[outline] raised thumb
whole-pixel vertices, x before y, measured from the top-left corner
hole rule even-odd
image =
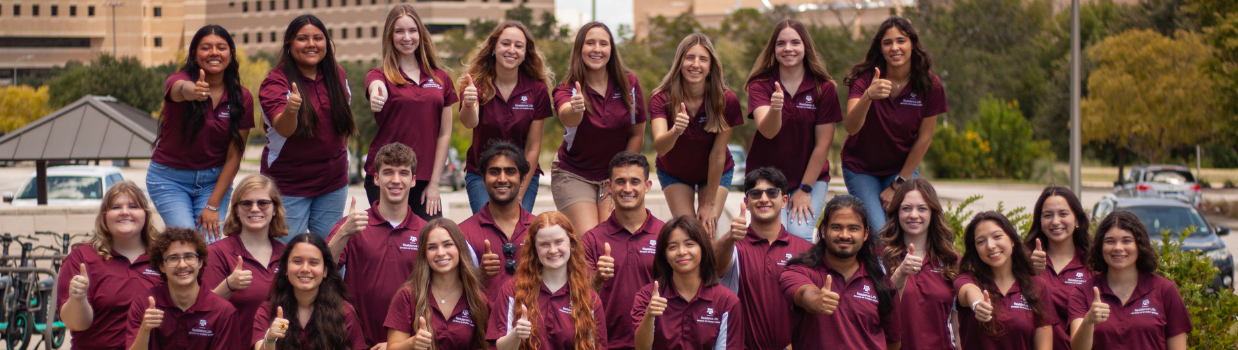
[[[1038,251],[1042,251],[1042,244],[1040,239],[1038,237],[1036,240],[1036,246],[1035,250]]]
[[[909,257],[910,256],[914,255],[915,251],[914,248],[914,244],[909,244],[909,248],[907,253]]]
[[[573,96],[577,95],[581,93],[581,86],[579,82],[575,82],[575,93],[573,93]]]
[[[205,82],[205,74],[203,69],[199,69],[200,73],[198,81],[203,82]]]
[[[822,289],[824,291],[831,291],[832,285],[832,275],[827,275],[827,278],[825,284]]]
[[[880,69],[878,68],[874,68],[875,70],[875,72],[872,79],[872,82],[875,82],[880,79],[880,74],[881,76]]]
[[[291,92],[293,94],[299,95],[299,90],[296,83],[292,83]]]
[[[424,317],[419,317],[419,330],[427,330],[426,321]]]
[[[525,305],[521,305],[521,319],[528,320],[528,315],[527,308]]]
[[[983,290],[984,301],[987,303],[991,303],[990,293],[986,290],[984,292]]]
[[[156,307],[155,301],[153,297],[154,296],[148,296],[148,299],[149,305],[148,309],[155,309]]]
[[[80,274],[88,279],[89,279],[89,275],[87,269],[86,264],[82,263],[81,265],[80,263]]]
[[[235,271],[243,271],[243,257],[239,255],[238,256],[238,263],[236,266]]]
[[[352,197],[351,204],[349,209],[349,213],[355,212],[356,210],[356,198],[354,197]]]
[[[284,318],[284,313],[281,305],[280,307],[277,307],[277,312],[276,317],[279,318]]]
[[[653,290],[652,297],[660,297],[660,285],[658,281],[654,281],[654,286]]]
[[[775,93],[782,93],[783,91],[781,87],[780,82],[775,82],[775,89],[776,87]]]
[[[485,253],[488,254],[489,254],[493,253],[491,249],[491,245],[489,240],[487,238],[484,242]]]
[[[468,87],[469,86],[473,86],[474,84],[473,79],[471,76],[471,74],[466,74],[466,79]]]
[[[611,254],[611,248],[609,244],[610,243],[604,243],[604,255],[606,256],[610,256]]]
[[[1101,292],[1100,292],[1098,287],[1093,287],[1095,297],[1094,302],[1096,301],[1100,301],[1101,299]]]

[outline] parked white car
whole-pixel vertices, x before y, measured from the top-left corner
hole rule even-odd
[[[114,184],[125,181],[120,168],[109,166],[58,166],[48,168],[48,204],[55,206],[99,206],[107,190]],[[3,193],[3,201],[11,202],[13,206],[37,206],[35,182],[36,174],[32,173],[16,194],[9,192]]]

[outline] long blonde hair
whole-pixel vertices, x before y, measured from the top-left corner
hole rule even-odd
[[[96,218],[93,236],[85,244],[90,244],[99,255],[105,260],[109,260],[112,256],[114,241],[112,235],[107,226],[106,217],[107,213],[111,207],[122,195],[126,196],[145,212],[145,223],[142,228],[141,239],[144,247],[149,247],[157,231],[153,223],[151,207],[143,191],[133,181],[124,181],[113,185],[106,193],[100,206],[100,210]]]
[[[236,186],[232,194],[227,214],[222,232],[225,236],[239,233],[242,228],[238,211],[238,203],[250,190],[267,190],[272,202],[273,210],[272,220],[268,229],[268,236],[276,238],[284,237],[289,234],[289,228],[286,219],[286,211],[283,205],[282,197],[277,187],[271,179],[261,174],[251,174],[241,180],[240,184]]]
[[[709,73],[705,79],[704,97],[702,107],[706,112],[707,120],[704,128],[706,132],[715,133],[728,130],[732,127],[725,122],[726,95],[727,88],[724,82],[722,68],[715,50],[709,38],[700,32],[690,34],[684,38],[678,46],[671,70],[667,73],[658,87],[653,90],[651,97],[663,92],[668,94],[666,103],[664,107],[666,115],[673,116],[679,111],[678,106],[687,99],[682,74],[683,61],[689,49],[696,45],[701,45],[709,54]]]
[[[806,73],[814,76],[817,80],[833,82],[833,78],[829,74],[822,58],[816,49],[815,44],[808,32],[800,22],[792,19],[785,19],[777,23],[765,47],[761,52],[756,60],[745,85],[746,90],[756,81],[763,80],[762,76],[771,72],[778,68],[778,63],[775,57],[777,38],[781,31],[788,27],[793,28],[801,38],[805,51],[803,62]],[[819,85],[816,89],[817,96],[823,94],[823,90]]]
[[[472,78],[478,90],[478,104],[483,105],[489,102],[496,94],[493,81],[497,74],[494,51],[502,32],[509,28],[518,28],[522,33],[526,41],[524,60],[518,68],[520,73],[539,81],[549,87],[553,74],[545,64],[545,57],[537,48],[534,40],[525,26],[519,22],[509,20],[502,23],[494,29],[483,44],[479,45],[479,50],[470,60],[467,72]],[[456,92],[461,94],[468,85],[464,76],[457,78]]]
[[[402,287],[411,291],[414,296],[414,318],[425,317],[429,323],[433,315],[431,304],[435,302],[430,296],[432,269],[431,271],[427,245],[430,240],[429,235],[434,229],[441,228],[448,232],[459,253],[456,271],[460,279],[463,290],[462,296],[467,300],[470,317],[474,320],[474,341],[480,344],[485,344],[486,326],[489,314],[489,309],[486,298],[482,292],[485,288],[477,268],[470,259],[465,257],[469,245],[458,225],[449,219],[443,218],[436,218],[424,225],[418,237],[418,250],[411,274]],[[436,332],[432,326],[426,326],[433,336]],[[438,347],[433,341],[429,349],[434,350]],[[449,318],[451,310],[442,310]]]
[[[436,53],[430,33],[413,7],[407,3],[394,6],[386,17],[382,40],[382,71],[387,81],[398,86],[411,83],[404,79],[399,68],[399,53],[396,49],[392,40],[395,22],[402,17],[407,16],[411,17],[416,24],[420,39],[418,46],[413,53],[417,58],[423,75],[427,75],[437,83],[441,85],[444,83],[433,73],[434,69],[445,69],[445,65],[441,61]]]

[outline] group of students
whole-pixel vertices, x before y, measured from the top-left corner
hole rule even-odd
[[[502,22],[482,43],[464,75],[452,82],[413,6],[395,5],[385,21],[382,65],[367,72],[364,91],[379,127],[364,166],[369,209],[344,211],[347,195],[347,139],[357,133],[349,106],[352,95],[325,25],[313,15],[298,16],[288,27],[279,60],[258,91],[267,141],[259,174],[246,177],[230,190],[254,116],[253,96],[241,85],[231,37],[224,28],[211,24],[197,31],[182,69],[167,79],[158,143],[146,181],[153,206],[133,182],[118,183],[105,194],[92,240],[73,249],[58,280],[58,309],[77,349],[658,349],[983,348],[1184,348],[1191,325],[1173,283],[1154,274],[1158,262],[1143,225],[1130,213],[1111,214],[1093,237],[1076,195],[1051,186],[1035,205],[1035,224],[1024,240],[1000,213],[981,213],[968,226],[961,258],[931,185],[915,177],[938,115],[947,111],[943,89],[911,23],[895,16],[882,23],[863,62],[851,68],[845,116],[834,85],[806,29],[793,19],[778,22],[747,80],[747,117],[756,121],[743,192],[745,202],[726,235],[713,237],[735,168],[726,146],[733,128],[744,123],[744,108],[723,82],[721,65],[708,36],[692,33],[680,43],[671,70],[651,95],[647,109],[640,83],[621,61],[609,28],[595,21],[578,30],[566,77],[556,87],[528,29],[516,22]],[[466,187],[474,216],[458,224],[442,218],[438,183],[450,141],[453,104],[463,125],[474,130],[466,164]],[[558,211],[531,214],[542,171],[537,165],[545,119],[555,114],[567,129],[551,169],[551,189]],[[848,130],[841,164],[849,193],[827,201],[829,147],[839,120]],[[663,223],[644,207],[652,173],[659,177],[674,219]],[[646,120],[651,123],[658,156],[653,168],[641,153]],[[169,228],[156,233],[150,212],[156,209]]]

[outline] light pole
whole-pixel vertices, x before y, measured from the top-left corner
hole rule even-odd
[[[15,61],[13,71],[12,86],[16,87],[17,85],[17,65],[19,61],[30,59],[35,57],[32,53],[31,55],[27,55],[22,57],[17,58]]]
[[[1080,19],[1079,0],[1072,0],[1071,17],[1071,37],[1070,104],[1070,189],[1077,195],[1081,195],[1081,93],[1081,78]]]
[[[111,14],[113,26],[112,37],[113,35],[113,50],[112,54],[114,57],[118,56],[117,47],[116,30],[115,11],[115,7],[123,6],[123,2],[106,2],[103,6],[111,8]]]

